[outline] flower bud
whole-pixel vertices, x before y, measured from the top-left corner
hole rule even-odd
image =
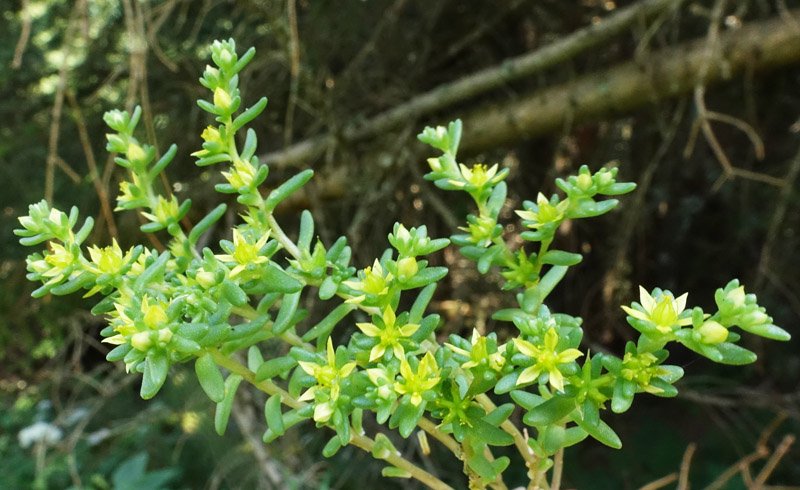
[[[137,332],[131,336],[131,343],[132,347],[140,351],[146,351],[152,344],[150,332],[144,331],[142,332]]]
[[[162,343],[167,343],[171,340],[173,336],[173,332],[168,328],[163,328],[158,331],[158,341]]]
[[[743,285],[738,287],[728,292],[725,296],[725,300],[731,304],[734,308],[738,308],[744,306],[746,294]]]
[[[697,330],[700,336],[700,340],[704,343],[713,345],[714,344],[718,344],[724,342],[728,337],[728,330],[724,326],[717,322],[712,320],[709,320],[702,324]]]
[[[209,271],[204,270],[200,269],[195,276],[196,281],[205,289],[209,289],[211,287],[216,284],[215,274]]]
[[[398,278],[402,281],[408,280],[417,274],[418,270],[418,265],[416,259],[413,257],[406,257],[399,260],[397,264],[398,272]]]
[[[127,159],[132,162],[140,162],[146,158],[146,154],[142,147],[135,143],[131,142],[128,146],[126,153]]]
[[[224,89],[218,86],[214,91],[213,100],[214,105],[219,108],[223,110],[227,110],[231,107],[232,101],[230,94]]]
[[[576,184],[579,189],[583,191],[587,191],[592,185],[593,181],[590,175],[586,173],[581,173],[577,178]]]

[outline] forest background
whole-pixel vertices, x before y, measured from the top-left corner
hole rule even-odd
[[[223,439],[212,433],[213,410],[191,376],[179,371],[153,403],[138,400],[137,380],[103,359],[108,348],[98,342],[102,321],[89,315],[90,302],[73,298],[31,299],[22,250],[12,232],[28,204],[45,198],[63,207],[74,205],[99,218],[92,241],[132,243],[139,225],[134,215],[112,213],[120,175],[105,149],[103,111],[142,104],[146,138],[164,150],[173,141],[181,149],[166,183],[173,193],[192,198],[197,219],[218,203],[210,191],[215,172],[196,168],[188,154],[199,148],[206,121],[195,103],[202,90],[198,83],[212,39],[234,38],[240,47],[255,46],[258,54],[241,81],[247,104],[266,94],[270,100],[266,115],[254,122],[273,173],[284,177],[311,166],[318,177],[281,212],[293,223],[301,209],[312,209],[323,241],[347,234],[359,267],[379,255],[394,221],[427,226],[431,236],[450,236],[469,211],[466,200],[439,192],[422,178],[428,153],[413,137],[424,127],[464,119],[462,153],[468,162],[500,163],[511,168],[510,197],[517,202],[553,191],[552,178],[616,161],[623,178],[640,184],[612,216],[569,227],[559,239],[565,249],[583,252],[587,259],[559,288],[557,307],[583,316],[588,346],[620,352],[631,335],[619,306],[635,299],[638,284],[686,291],[703,307],[731,276],[742,280],[785,330],[800,338],[800,9],[787,0],[589,0],[427,1],[423,0],[315,1],[221,0],[0,0],[0,344],[0,487],[117,488],[126,480],[139,488],[366,488],[376,485],[381,469],[370,457],[347,449],[328,461],[319,454],[329,435],[303,426],[268,447],[259,442],[264,426],[256,392],[238,397],[230,430]],[[686,371],[677,400],[640,399],[628,415],[610,421],[626,444],[618,452],[590,442],[568,451],[565,485],[580,488],[636,488],[660,478],[690,476],[697,487],[709,484],[739,463],[750,465],[753,483],[766,468],[771,484],[800,483],[800,451],[791,443],[800,430],[800,363],[797,340],[780,345],[748,338],[745,345],[759,354],[759,362],[743,369],[716,366],[680,349],[673,354]],[[433,304],[447,318],[440,335],[496,330],[491,314],[504,300],[453,249],[436,259],[451,269]],[[59,432],[57,439],[31,441],[21,435],[33,426]],[[456,463],[431,463],[441,474],[460,473]],[[749,481],[741,471],[724,488],[744,488]],[[397,446],[412,454],[418,450],[411,439]]]

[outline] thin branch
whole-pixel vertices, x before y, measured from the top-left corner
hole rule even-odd
[[[657,490],[666,486],[674,482],[678,479],[678,473],[671,473],[667,475],[651,482],[639,488],[639,490]]]
[[[679,473],[677,489],[680,490],[689,490],[689,472],[691,465],[692,458],[696,449],[696,444],[692,443],[688,445],[681,462]]]
[[[15,47],[13,59],[11,65],[12,69],[19,69],[22,64],[22,58],[27,47],[31,32],[32,20],[29,7],[29,0],[22,0],[20,9],[21,25],[21,30],[19,39]]]
[[[300,63],[300,45],[297,21],[296,0],[287,0],[287,15],[289,27],[289,48],[290,70],[290,87],[284,123],[284,145],[287,146],[291,143],[293,128],[294,115],[297,102],[299,87]]]
[[[108,230],[111,237],[117,237],[118,233],[113,212],[107,190],[100,180],[100,176],[84,117],[74,94],[70,89],[66,93],[78,131],[80,140],[89,170],[91,180],[101,205],[101,211],[108,227]]]
[[[779,444],[756,477],[752,488],[757,489],[761,489],[774,471],[781,460],[786,454],[795,441],[795,436],[791,434],[787,434]]]
[[[521,97],[508,103],[478,110],[464,118],[464,131],[462,152],[476,152],[560,129],[569,116],[576,122],[598,119],[613,114],[624,113],[658,101],[679,96],[691,92],[695,87],[697,77],[705,65],[705,42],[700,40],[652,52],[645,62],[626,62],[606,70],[587,75],[570,82]],[[780,18],[755,22],[720,36],[719,63],[709,66],[705,79],[705,85],[731,77],[747,69],[757,70],[800,62],[800,31]]]
[[[300,409],[308,405],[298,400],[270,380],[256,381],[255,374],[242,364],[216,350],[209,351],[217,364],[231,372],[239,375],[250,384],[266,394],[279,396],[283,404],[295,409]],[[446,484],[435,476],[412,463],[398,453],[393,453],[382,459],[395,467],[406,471],[414,478],[435,490],[453,490],[451,486]],[[371,453],[376,442],[367,436],[351,433],[350,444]]]
[[[772,216],[767,233],[766,239],[761,251],[758,266],[758,273],[755,284],[755,288],[760,289],[764,281],[769,270],[774,246],[779,239],[781,228],[784,222],[788,208],[791,202],[791,197],[796,186],[796,182],[800,176],[800,151],[798,151],[791,163],[788,171],[783,180],[784,184],[778,197],[778,203]]]
[[[397,125],[440,110],[515,81],[528,77],[594,48],[625,31],[629,26],[638,20],[652,16],[670,7],[677,8],[684,0],[646,0],[618,11],[599,23],[590,25],[579,30],[533,52],[506,60],[502,64],[485,69],[455,81],[441,85],[402,104],[378,115],[361,124],[352,125],[344,129],[341,136],[346,141],[362,140],[380,134]],[[264,155],[261,160],[270,165],[295,165],[317,157],[338,139],[329,134],[315,137],[294,145],[280,152]]]

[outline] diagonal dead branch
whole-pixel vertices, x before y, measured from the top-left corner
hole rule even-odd
[[[346,141],[368,139],[402,123],[442,109],[497,88],[507,83],[525,78],[570,59],[622,33],[637,20],[649,17],[672,7],[677,8],[684,0],[647,0],[621,10],[597,24],[592,24],[531,53],[507,60],[500,65],[485,69],[455,81],[441,85],[401,105],[380,114],[361,124],[346,127],[340,137]],[[317,157],[336,141],[337,137],[331,133],[311,138],[278,152],[265,155],[261,158],[266,164],[291,166]]]

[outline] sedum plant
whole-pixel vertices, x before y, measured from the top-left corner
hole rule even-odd
[[[600,216],[617,206],[616,196],[634,191],[635,184],[617,181],[616,168],[580,169],[577,175],[555,181],[562,194],[525,201],[517,213],[523,227],[521,246],[506,236],[498,218],[506,202],[506,169],[478,164],[469,167],[457,161],[461,122],[423,130],[418,139],[439,151],[425,177],[441,189],[468,193],[477,207],[460,232],[449,239],[428,237],[426,228],[396,224],[387,239],[391,247],[370,265],[358,270],[350,261],[351,251],[344,236],[329,245],[315,237],[312,213],[303,211],[297,237],[287,236],[273,214],[278,205],[308,182],[314,173],[308,169],[279,184],[267,183],[269,168],[256,158],[257,136],[247,125],[268,105],[265,97],[243,110],[237,75],[255,55],[252,48],[239,57],[232,39],[211,45],[212,66],[207,66],[199,82],[209,90],[209,99],[197,102],[215,121],[202,132],[202,149],[193,153],[198,166],[221,165],[224,181],[215,190],[236,196],[241,220],[215,248],[197,246],[227,210],[221,203],[190,229],[183,226],[191,203],[157,191],[156,181],[178,151],[174,145],[158,160],[156,149],[135,137],[141,110],[106,112],[108,149],[129,175],[120,185],[117,210],[137,210],[145,220],[142,232],[169,234],[168,248],[162,251],[139,245],[124,251],[115,240],[105,247],[83,245],[94,223],[89,217],[78,227],[78,209],[62,212],[44,201],[31,205],[17,232],[23,245],[47,245],[27,259],[30,280],[42,283],[33,295],[84,293],[99,299],[92,311],[107,318],[103,341],[115,346],[106,358],[142,375],[141,397],[153,398],[163,386],[173,364],[192,362],[202,389],[216,405],[215,428],[221,434],[226,428],[237,388],[243,381],[268,395],[264,407],[267,444],[302,422],[333,431],[322,453],[330,457],[346,444],[361,448],[386,463],[383,476],[415,479],[432,488],[445,489],[452,486],[401,454],[384,432],[392,429],[405,439],[415,434],[426,455],[431,437],[461,460],[471,488],[505,488],[502,476],[511,459],[493,455],[497,446],[513,446],[525,466],[530,488],[557,488],[560,484],[564,449],[590,437],[616,449],[622,441],[601,416],[608,411],[626,412],[638,392],[672,398],[683,369],[667,363],[667,344],[678,343],[714,361],[735,366],[754,362],[756,354],[738,345],[741,331],[776,340],[790,339],[736,279],[715,292],[716,311],[687,306],[687,295],[640,287],[639,301],[623,307],[627,323],[639,333],[637,341],[628,343],[622,356],[582,349],[581,318],[549,309],[546,302],[570,267],[580,263],[582,255],[553,248],[555,233],[565,221]],[[484,274],[497,269],[518,306],[494,312],[493,319],[513,325],[512,334],[502,339],[495,332],[438,338],[436,331],[443,320],[427,308],[447,268],[431,266],[425,257],[453,243]],[[309,323],[300,299],[311,294],[331,304],[326,317]],[[386,428],[372,434],[365,431],[365,415]]]

